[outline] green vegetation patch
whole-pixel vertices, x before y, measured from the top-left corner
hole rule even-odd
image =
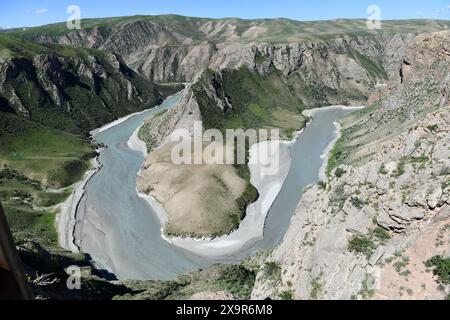
[[[297,129],[301,129],[305,125],[304,117],[300,115],[303,108],[302,102],[297,98],[293,94],[275,71],[264,77],[244,67],[237,70],[223,70],[220,75],[211,70],[204,72],[201,79],[193,87],[201,111],[205,129],[218,129],[223,131],[227,129],[254,129],[280,127],[276,124],[286,124],[282,129],[292,133],[292,124],[284,120],[290,117],[278,114],[279,111],[298,117]],[[229,103],[223,110],[219,109],[215,100],[211,99],[205,92],[205,87],[211,84],[217,95],[224,101]]]
[[[134,291],[134,294],[117,295],[115,299],[157,300],[181,300],[191,298],[193,294],[202,293],[206,293],[225,292],[232,295],[237,299],[250,299],[251,294],[256,278],[256,272],[242,265],[214,265],[204,270],[194,271],[178,277],[170,281],[129,281],[123,282],[126,286]]]
[[[80,136],[74,135],[37,125],[12,115],[0,114],[0,123],[0,164],[6,164],[8,168],[16,170],[26,176],[38,181],[44,185],[56,188],[66,187],[79,180],[84,172],[89,166],[89,160],[95,156],[94,146]]]
[[[277,281],[281,280],[281,267],[280,263],[273,261],[267,261],[263,266],[264,277],[272,281]]]
[[[0,112],[0,199],[4,207],[7,218],[15,240],[19,242],[26,238],[34,240],[47,247],[57,247],[57,234],[54,226],[55,212],[50,208],[64,201],[71,193],[70,189],[54,190],[50,191],[46,188],[64,188],[81,179],[84,172],[89,166],[89,159],[95,156],[94,146],[79,136],[38,125],[9,113]]]
[[[370,257],[375,249],[376,248],[376,244],[369,238],[365,236],[362,236],[354,235],[351,239],[348,244],[348,250],[351,252],[355,252],[363,254],[367,257]]]
[[[57,233],[54,225],[55,217],[55,213],[51,212],[33,210],[33,209],[22,206],[17,206],[6,204],[4,208],[7,220],[16,242],[22,241],[24,239],[32,239],[40,243],[45,246],[57,246]]]
[[[342,168],[337,168],[335,171],[335,176],[338,178],[342,177],[346,172],[347,174],[346,170],[345,170]]]
[[[282,300],[293,300],[294,296],[294,293],[291,291],[284,291],[279,294],[279,298]]]
[[[398,163],[397,165],[397,169],[393,172],[393,176],[395,177],[399,177],[406,173],[406,164],[410,164],[417,168],[417,165],[420,169],[424,169],[426,164],[431,160],[427,157],[428,156],[421,155],[423,156],[415,157],[402,157]]]
[[[365,255],[368,259],[372,255],[377,247],[381,245],[385,245],[387,241],[391,239],[391,236],[388,231],[378,226],[373,229],[366,235],[353,235],[348,243],[348,251],[353,252],[359,253]]]
[[[219,276],[217,280],[217,285],[222,289],[231,293],[236,297],[242,299],[249,299],[255,283],[256,276],[255,272],[248,269],[241,265],[233,265],[224,267]]]
[[[322,291],[322,285],[320,277],[319,277],[312,279],[310,293],[310,298],[313,300],[317,300]]]
[[[425,266],[428,268],[432,268],[433,270],[433,274],[438,277],[437,278],[438,282],[445,285],[449,285],[450,283],[450,258],[445,258],[441,256],[435,256],[425,262]]]
[[[392,238],[391,237],[389,233],[389,232],[384,229],[380,227],[376,227],[372,232],[372,235],[380,241],[383,242],[385,242]]]
[[[342,158],[344,157],[344,153],[346,149],[345,144],[345,139],[341,136],[336,142],[333,148],[330,152],[328,156],[328,161],[326,171],[327,176],[331,176],[331,174],[334,168],[338,167],[339,165],[343,164],[343,162]],[[335,174],[338,178],[344,174],[346,173],[343,169],[337,168]]]

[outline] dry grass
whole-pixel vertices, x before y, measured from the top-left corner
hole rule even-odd
[[[171,154],[174,144],[165,144],[151,153],[146,162],[143,174],[138,180],[138,189],[151,195],[161,203],[168,213],[168,222],[166,226],[166,233],[170,235],[176,235],[201,237],[222,235],[231,232],[236,226],[236,214],[240,214],[236,202],[246,189],[247,182],[238,175],[233,165],[174,165],[171,160]]]

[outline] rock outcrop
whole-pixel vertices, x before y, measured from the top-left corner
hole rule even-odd
[[[33,44],[34,51],[27,52],[30,45],[20,41],[21,48],[16,44],[3,47],[6,52],[15,50],[22,53],[0,58],[0,110],[13,113],[44,125],[58,129],[75,133],[85,133],[122,116],[154,106],[162,101],[167,94],[168,88],[158,86],[129,69],[118,55],[94,50],[76,49],[50,48]]]

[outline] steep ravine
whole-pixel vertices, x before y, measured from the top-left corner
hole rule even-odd
[[[79,57],[68,57],[49,54],[40,54],[29,59],[23,58],[14,58],[0,59],[0,84],[1,110],[9,111],[38,123],[62,130],[77,133],[87,133],[88,131],[120,117],[153,106],[162,101],[164,95],[161,89],[126,67],[117,56],[110,54]]]

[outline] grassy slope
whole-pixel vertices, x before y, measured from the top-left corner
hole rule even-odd
[[[333,148],[330,152],[326,172],[329,177],[332,171],[332,170],[342,164],[350,164],[348,157],[349,155],[356,146],[352,146],[352,140],[358,137],[360,133],[357,133],[351,124],[369,119],[373,116],[374,111],[380,107],[379,103],[376,103],[359,111],[350,114],[341,119],[340,121],[344,126],[341,138],[337,140]]]
[[[39,54],[53,54],[65,57],[73,57],[84,58],[90,55],[91,56],[103,57],[104,55],[101,51],[87,48],[79,48],[75,49],[67,45],[41,44],[23,40],[23,39],[15,37],[7,33],[0,33],[0,58],[24,58],[29,59]]]
[[[276,73],[264,77],[245,68],[237,70],[223,70],[221,79],[217,79],[217,74],[211,71],[205,72],[202,80],[192,87],[197,99],[201,110],[205,128],[216,128],[222,130],[228,129],[273,128],[280,128],[285,138],[294,130],[302,128],[306,120],[301,114],[304,105],[291,92]],[[203,84],[213,82],[218,96],[223,99],[227,98],[233,108],[222,111],[218,109],[215,103],[204,93]]]
[[[93,157],[93,148],[88,141],[82,139],[78,136],[56,130],[46,127],[36,125],[12,115],[2,113],[0,121],[2,128],[0,146],[0,160],[2,164],[6,164],[8,167],[19,171],[32,179],[40,181],[45,185],[57,188],[64,187],[72,184],[81,178],[81,173],[87,166],[86,161]],[[26,124],[18,130],[14,127],[19,122]]]
[[[208,35],[200,31],[198,26],[210,23],[217,25],[222,24],[229,24],[239,38],[232,41],[243,42],[275,42],[298,41],[321,39],[325,40],[342,34],[357,35],[391,34],[401,32],[432,31],[450,27],[450,22],[442,20],[400,20],[384,21],[382,30],[370,31],[366,25],[366,20],[362,19],[349,20],[345,19],[322,21],[298,21],[286,19],[261,19],[249,20],[234,18],[213,19],[188,17],[176,15],[144,16],[139,16],[104,18],[100,19],[82,19],[82,28],[86,30],[97,28],[105,35],[109,33],[111,28],[119,27],[125,24],[148,21],[167,27],[181,35],[188,37],[199,42],[207,40],[218,42],[227,41],[227,27],[221,32]],[[63,22],[40,27],[8,31],[26,39],[34,38],[35,36],[44,34],[52,36],[61,36],[71,32]],[[257,36],[252,32],[256,26],[259,30]]]
[[[34,124],[11,114],[0,111],[0,172],[0,199],[4,205],[8,220],[15,238],[19,240],[27,238],[35,239],[45,246],[56,246],[57,237],[54,225],[55,212],[50,208],[63,201],[70,193],[70,189],[51,192],[46,187],[65,188],[80,179],[83,172],[89,166],[88,159],[93,156],[93,147],[86,141],[77,136]]]

